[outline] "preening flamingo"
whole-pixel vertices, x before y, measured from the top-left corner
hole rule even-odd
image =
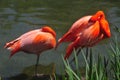
[[[76,21],[71,27],[66,34],[62,35],[64,36],[59,39],[56,48],[60,43],[65,42],[72,42],[68,45],[64,59],[65,57],[65,59],[69,58],[69,57],[71,54],[74,48],[76,51],[76,49],[81,48],[87,47],[91,47],[98,43],[100,41],[106,38],[110,38],[111,35],[109,26],[108,22],[105,17],[105,15],[103,11],[98,11],[93,15],[91,15],[85,16]]]
[[[9,49],[11,52],[10,58],[11,57],[16,53],[20,51],[21,51],[25,52],[29,54],[33,54],[37,55],[37,58],[35,70],[35,74],[37,74],[37,68],[39,60],[39,55],[44,51],[54,48],[56,45],[56,35],[55,31],[48,26],[46,26],[42,27],[42,28],[30,31],[22,35],[16,39],[10,42],[6,43],[5,48]]]

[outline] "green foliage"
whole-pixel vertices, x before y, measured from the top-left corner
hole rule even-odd
[[[111,68],[113,71],[112,70],[111,75],[114,75],[112,76],[114,80],[119,80],[120,78],[120,50],[118,45],[117,40],[114,41],[117,41],[113,44],[111,44],[112,53],[111,56],[110,60],[111,62]]]
[[[109,53],[111,54],[107,54],[111,57],[107,58],[104,56],[100,54],[98,54],[97,59],[97,60],[95,59],[91,49],[90,50],[89,57],[86,57],[84,52],[82,49],[82,56],[84,57],[85,65],[85,69],[84,67],[85,73],[83,76],[81,73],[79,67],[78,59],[77,58],[75,50],[74,52],[75,56],[75,60],[76,70],[74,70],[72,69],[70,64],[68,60],[65,60],[63,59],[64,64],[65,68],[65,71],[67,76],[66,77],[65,75],[63,80],[119,80],[120,78],[120,50],[116,39],[111,46],[110,50],[108,49],[110,51]],[[61,57],[63,58],[63,56]]]

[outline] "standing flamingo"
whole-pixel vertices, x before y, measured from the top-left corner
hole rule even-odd
[[[87,16],[85,16],[76,21],[68,31],[67,33],[62,36],[64,37],[61,37],[58,41],[57,47],[60,43],[65,42],[71,42],[68,46],[68,47],[66,51],[65,57],[64,57],[65,59],[69,58],[69,57],[71,54],[74,48],[75,50],[79,48],[79,47],[82,48],[87,47],[91,47],[93,46],[100,41],[106,38],[109,38],[111,35],[109,26],[108,22],[105,18],[104,12],[103,11],[100,11],[96,12],[96,14]]]
[[[27,52],[25,53],[31,54],[35,54],[37,55],[37,59],[35,69],[35,74],[37,74],[37,68],[39,60],[39,55],[44,51],[54,48],[56,45],[56,35],[55,31],[48,26],[45,26],[40,29],[33,30],[26,33],[22,35],[16,39],[10,42],[6,43],[5,48],[9,49],[11,52],[10,58],[11,57],[16,53],[20,51]]]

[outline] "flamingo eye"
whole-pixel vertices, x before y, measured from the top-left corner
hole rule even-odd
[[[98,20],[101,18],[99,15]]]
[[[99,21],[103,16],[104,15],[100,15],[98,18]]]
[[[101,14],[98,18],[98,20],[102,17]]]

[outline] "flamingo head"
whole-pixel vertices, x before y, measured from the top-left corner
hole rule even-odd
[[[56,35],[55,31],[48,26],[45,26],[40,29],[44,32],[46,32],[51,33],[55,38],[56,36]]]
[[[90,19],[91,22],[95,22],[101,20],[103,18],[105,18],[104,12],[102,11],[97,11],[96,14],[93,15]]]

